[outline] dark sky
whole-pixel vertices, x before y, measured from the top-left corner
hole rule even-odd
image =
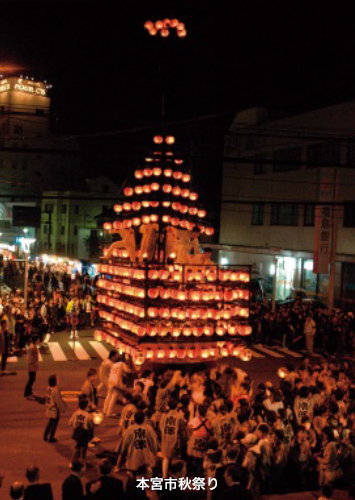
[[[301,1],[208,0],[172,1],[105,0],[22,2],[14,0],[1,3],[0,62],[27,66],[25,73],[53,82],[53,109],[59,132],[68,135],[81,135],[138,128],[143,130],[108,137],[80,139],[89,173],[106,172],[119,181],[131,166],[135,166],[142,155],[146,141],[158,127],[160,120],[162,88],[165,94],[166,120],[175,124],[166,128],[175,133],[185,150],[192,153],[194,173],[208,196],[217,191],[222,155],[221,144],[223,133],[238,109],[259,104],[295,111],[354,97],[355,33],[351,2]],[[183,41],[174,36],[165,39],[150,37],[143,28],[144,21],[176,17],[185,22],[188,35]]]

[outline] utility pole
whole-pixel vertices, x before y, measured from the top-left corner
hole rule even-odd
[[[338,207],[334,205],[332,211],[332,221],[331,244],[330,267],[329,285],[328,296],[328,308],[331,309],[334,307],[334,294],[335,282],[336,266],[337,244],[338,215],[339,211]],[[339,194],[339,179],[340,175],[339,168],[336,167],[334,170],[333,191],[333,201],[334,203],[338,202]]]

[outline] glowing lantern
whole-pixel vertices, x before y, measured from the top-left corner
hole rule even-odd
[[[240,351],[241,351],[240,347],[236,346],[233,346],[231,350],[231,354],[234,356],[239,357],[240,355]]]
[[[164,223],[169,223],[170,221],[170,216],[168,215],[163,215],[162,220]]]
[[[139,226],[141,223],[141,219],[139,217],[135,217],[134,219],[133,217],[133,225],[135,226]]]
[[[171,202],[169,201],[163,201],[162,204],[164,208],[169,208],[171,204]]]
[[[172,191],[173,195],[178,196],[181,194],[181,190],[179,186],[175,186]]]
[[[122,223],[121,221],[117,221],[113,222],[113,228],[117,230],[121,229],[123,224]]]
[[[155,22],[155,27],[158,31],[159,30],[163,28],[163,22],[159,20]]]
[[[144,28],[149,31],[150,30],[154,27],[154,23],[150,21],[148,21],[144,24]]]
[[[139,170],[135,171],[135,177],[138,179],[142,179],[144,175],[143,171],[142,170]]]
[[[154,307],[150,307],[149,309],[148,307],[148,316],[154,318],[158,316],[158,309]]]
[[[204,326],[203,329],[203,334],[207,336],[209,336],[213,335],[213,327],[211,326]]]
[[[132,203],[132,209],[136,211],[140,210],[141,208],[141,203],[136,201]]]
[[[177,357],[180,359],[184,359],[186,356],[186,349],[183,347],[178,347],[177,352]]]
[[[160,326],[158,328],[158,332],[160,337],[164,337],[167,336],[168,332],[168,328]]]
[[[179,225],[179,221],[180,222],[178,218],[172,218],[171,221],[170,221],[173,226],[175,226]]]
[[[152,176],[152,170],[148,168],[147,168],[145,169],[144,170],[144,176],[148,177]]]
[[[205,227],[201,225],[198,226],[198,227],[200,231],[200,232],[202,235],[205,231]]]
[[[200,299],[200,293],[201,292],[197,291],[194,290],[190,292],[190,300],[195,301],[199,301]]]
[[[151,207],[156,208],[159,206],[159,202],[157,201],[151,201],[150,204]]]
[[[144,362],[144,355],[143,353],[139,353],[138,357],[135,360],[135,365],[138,366],[142,366]]]
[[[198,350],[194,348],[191,348],[187,349],[187,356],[191,359],[196,359],[198,356]]]
[[[206,235],[210,236],[214,234],[214,228],[210,227],[207,227],[205,231]]]
[[[192,201],[196,201],[198,198],[198,194],[195,192],[191,192],[189,196],[190,200]]]
[[[155,288],[152,288],[148,290],[148,294],[149,298],[154,299],[158,298],[159,294],[159,289]]]
[[[170,169],[166,169],[165,171],[164,169],[164,176],[168,177],[172,177],[173,173],[174,172]]]
[[[176,358],[177,354],[177,351],[174,349],[169,349],[169,351],[168,355],[169,359],[172,359]]]
[[[220,350],[220,352],[221,356],[226,357],[229,355],[229,352],[227,347],[222,347]]]
[[[169,318],[170,316],[170,309],[168,308],[160,308],[159,311],[159,316],[163,318]]]
[[[204,360],[205,359],[209,358],[210,354],[210,352],[208,348],[204,347],[203,347],[201,351],[201,356]]]
[[[175,164],[180,165],[184,162],[183,161],[182,159],[175,159],[174,162]]]
[[[142,337],[143,336],[146,334],[146,328],[142,326],[139,326],[137,329],[137,335]]]
[[[160,33],[162,37],[168,37],[169,35],[169,30],[167,29],[162,29]]]
[[[191,192],[187,189],[182,189],[181,192],[181,196],[184,198],[188,198],[190,193]]]
[[[143,191],[146,195],[147,194],[151,193],[151,186],[149,185],[144,185],[143,187]]]
[[[182,38],[186,37],[187,31],[184,29],[180,30],[177,33],[178,37]]]
[[[180,226],[185,229],[186,229],[188,225],[188,221],[184,220],[180,221]]]
[[[182,173],[179,171],[175,171],[173,174],[174,179],[178,180],[182,178]]]
[[[174,28],[176,28],[179,22],[178,19],[172,19],[170,22],[170,26]]]
[[[158,348],[156,352],[156,355],[157,359],[163,359],[165,356],[165,349],[161,348]]]
[[[219,326],[217,326],[216,329],[216,334],[220,336],[223,336],[225,333],[225,329],[223,327]]]
[[[146,215],[142,217],[142,222],[145,224],[149,224],[150,222],[150,216]]]
[[[169,136],[165,137],[165,140],[166,144],[171,144],[175,143],[175,138],[172,136]]]
[[[172,331],[172,336],[176,338],[180,336],[181,334],[181,329],[177,327],[174,327]]]
[[[160,187],[158,183],[152,183],[151,186],[152,191],[157,191],[161,188]]]
[[[182,334],[187,337],[191,336],[192,332],[191,328],[187,327],[184,327],[182,331]]]
[[[190,222],[188,224],[188,230],[191,231],[194,229],[195,225],[194,223]]]
[[[108,222],[105,222],[103,226],[104,230],[111,230],[112,228],[112,224]]]
[[[151,28],[149,31],[149,34],[153,36],[155,36],[157,34],[157,30],[155,28]]]
[[[182,276],[180,272],[179,271],[175,271],[172,276],[173,280],[173,281],[177,282],[181,282]]]
[[[179,202],[173,202],[172,205],[172,209],[178,211],[180,210],[180,206],[181,206]]]
[[[136,186],[134,190],[135,190],[135,193],[139,195],[143,193],[143,186]]]
[[[159,216],[155,214],[152,214],[150,217],[151,221],[154,222],[158,222],[159,218]]]
[[[156,176],[160,176],[162,172],[161,168],[159,168],[155,167],[153,170],[153,175]]]
[[[277,372],[279,377],[283,379],[285,378],[288,373],[288,372],[287,368],[281,367],[280,367]]]
[[[206,215],[206,210],[199,210],[198,213],[198,217],[200,218],[204,218]]]
[[[183,174],[182,179],[183,182],[188,183],[190,181],[191,177],[189,174]]]
[[[117,213],[121,213],[123,209],[122,205],[117,204],[115,205],[114,206],[114,211]]]
[[[131,196],[135,193],[134,192],[133,188],[129,187],[126,187],[124,190],[124,194],[127,196]]]
[[[132,210],[131,209],[131,204],[126,202],[126,203],[123,204],[123,210],[128,211]]]
[[[241,349],[240,357],[242,361],[250,361],[250,360],[252,357],[252,353],[250,349],[243,349],[242,351]]]
[[[153,143],[159,144],[163,143],[163,139],[164,140],[162,136],[154,136],[153,141],[155,142]]]
[[[152,359],[154,357],[154,353],[152,349],[147,349],[146,354],[146,359]]]
[[[123,223],[123,227],[126,229],[130,228],[132,225],[132,221],[128,219],[129,220],[125,220]]]
[[[172,186],[168,184],[164,184],[163,187],[163,192],[166,193],[170,193],[172,190]]]
[[[190,215],[197,215],[198,211],[199,210],[195,207],[190,207],[189,210]]]
[[[181,205],[180,207],[180,211],[182,214],[186,214],[188,211],[188,206],[186,205]]]
[[[180,31],[184,29],[185,29],[185,24],[180,22],[179,22],[176,27],[177,30]]]
[[[150,206],[150,201],[145,200],[143,201],[142,202],[142,206],[145,208],[149,208]]]

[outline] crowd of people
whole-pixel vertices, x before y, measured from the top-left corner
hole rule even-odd
[[[88,274],[82,275],[77,271],[73,277],[67,273],[52,272],[49,266],[38,267],[32,264],[29,268],[28,302],[26,307],[24,301],[24,294],[18,289],[8,291],[0,297],[0,353],[2,357],[1,371],[5,372],[7,357],[14,353],[26,352],[26,348],[34,335],[38,337],[40,343],[47,343],[55,332],[68,328],[70,332],[70,338],[79,338],[78,329],[93,327],[97,320],[97,311],[95,297],[95,281]]]
[[[117,444],[113,449],[98,453],[100,477],[86,484],[86,498],[105,499],[117,498],[119,490],[124,498],[143,499],[191,499],[226,500],[232,493],[243,499],[250,500],[264,494],[321,490],[322,498],[331,499],[333,488],[347,489],[351,498],[355,498],[355,372],[345,363],[341,363],[334,358],[319,358],[316,365],[306,356],[298,368],[291,364],[279,370],[279,385],[268,381],[255,387],[253,381],[245,371],[228,366],[195,366],[193,370],[163,369],[147,369],[137,372],[129,356],[119,354],[114,349],[98,370],[91,368],[81,390],[76,407],[69,420],[74,446],[70,467],[75,478],[86,470],[87,450],[95,438],[95,417],[100,414],[117,419]],[[56,375],[49,378],[46,400],[46,412],[48,423],[44,431],[43,440],[56,443],[55,435],[65,404],[61,397]],[[84,490],[81,482],[73,478],[63,484],[63,500],[84,498]],[[112,473],[119,473],[120,480]]]
[[[337,309],[329,310],[324,307],[318,307],[310,303],[304,303],[300,300],[296,300],[290,304],[277,307],[273,312],[268,301],[261,302],[255,301],[251,302],[250,319],[253,331],[252,339],[269,346],[280,345],[295,350],[305,349],[312,354],[315,349],[330,355],[348,353],[352,355],[355,351],[355,319],[354,312]]]

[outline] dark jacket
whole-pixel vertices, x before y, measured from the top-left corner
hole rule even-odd
[[[67,477],[64,481],[62,485],[62,500],[83,500],[84,496],[84,492],[83,487],[81,480],[78,476],[73,473]]]
[[[50,483],[44,483],[40,484],[36,483],[38,484],[31,484],[25,488],[24,496],[24,500],[53,500],[53,496],[52,487]]]
[[[123,486],[123,484],[121,480],[109,475],[101,475],[100,477],[94,480],[87,483],[86,485],[87,499],[98,500],[124,500],[125,496]],[[90,489],[92,485],[96,485],[99,481],[101,484],[99,488],[95,493],[91,493]]]

